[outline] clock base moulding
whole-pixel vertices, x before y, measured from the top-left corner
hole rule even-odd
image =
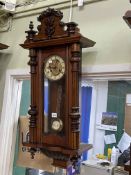
[[[37,150],[38,147],[42,153],[51,158],[53,158],[53,166],[58,166],[56,167],[65,168],[65,170],[68,166],[73,165],[75,166],[75,163],[77,163],[77,160],[81,158],[82,153],[83,153],[89,150],[93,147],[92,144],[82,143],[80,143],[80,148],[76,150],[68,149],[60,147],[55,146],[55,147],[47,145],[39,144],[34,145],[33,143],[31,146],[31,143],[23,142],[23,146],[30,147],[31,147],[30,153],[31,152],[33,160],[35,157],[35,153]]]

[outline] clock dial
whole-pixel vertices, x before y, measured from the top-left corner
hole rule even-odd
[[[58,80],[62,78],[65,72],[65,63],[63,59],[59,56],[58,55],[54,55],[50,57],[49,57],[45,64],[44,71],[45,76],[49,79],[52,80]]]
[[[52,121],[52,125],[51,126],[52,130],[56,131],[60,131],[59,132],[62,130],[63,126],[63,123],[60,119],[56,119]]]

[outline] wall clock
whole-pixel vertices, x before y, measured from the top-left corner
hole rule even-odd
[[[29,55],[30,59],[28,64],[30,65],[31,81],[31,101],[30,110],[27,112],[30,114],[29,137],[29,142],[24,142],[23,140],[23,145],[30,147],[30,151],[33,157],[37,148],[38,148],[45,154],[53,159],[53,165],[65,168],[76,163],[80,157],[83,151],[88,150],[91,145],[85,144],[80,144],[80,118],[79,95],[79,87],[81,74],[82,48],[89,47],[94,47],[95,42],[84,37],[79,33],[79,29],[77,28],[77,24],[73,22],[65,23],[60,20],[63,18],[63,13],[57,10],[48,8],[48,9],[41,13],[41,15],[37,18],[41,25],[38,25],[38,31],[34,31],[33,27],[33,23],[31,21],[29,26],[30,30],[26,31],[27,35],[25,42],[21,46],[26,49],[29,49]]]

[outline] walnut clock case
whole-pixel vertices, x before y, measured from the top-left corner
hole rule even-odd
[[[29,135],[29,142],[23,142],[24,145],[30,147],[30,151],[33,157],[37,148],[38,148],[45,154],[53,159],[53,165],[61,167],[66,168],[70,165],[75,164],[78,160],[83,151],[88,150],[92,145],[80,144],[80,129],[79,96],[79,88],[81,73],[81,58],[82,48],[89,47],[94,47],[95,42],[88,39],[84,37],[80,34],[76,23],[72,22],[64,23],[60,20],[63,18],[63,13],[57,10],[48,8],[48,9],[42,12],[38,19],[40,23],[37,28],[38,28],[38,32],[33,30],[33,24],[31,21],[29,26],[30,30],[26,31],[27,35],[25,42],[21,46],[26,49],[29,49],[29,55],[30,59],[28,63],[30,65],[31,83],[31,102],[30,109],[28,112],[30,116]],[[48,105],[46,104],[45,97],[48,99]],[[46,91],[45,89],[49,89]]]

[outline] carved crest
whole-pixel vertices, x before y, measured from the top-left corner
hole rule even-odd
[[[61,11],[49,8],[47,10],[42,12],[42,14],[38,17],[38,21],[41,23],[38,27],[38,35],[36,35],[35,39],[38,40],[42,39],[46,39],[57,38],[66,34],[65,30],[64,29],[65,24],[62,22],[61,21],[62,17],[63,19],[63,13]]]

